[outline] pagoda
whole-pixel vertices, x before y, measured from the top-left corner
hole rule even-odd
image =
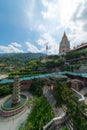
[[[3,102],[1,103],[3,104],[0,104],[2,107],[0,107],[0,116],[7,117],[13,116],[20,113],[21,112],[25,109],[27,108],[27,103],[28,97],[25,95],[20,93],[20,81],[19,76],[15,76],[13,86],[13,92],[11,96],[7,97],[5,101]]]
[[[62,39],[60,43],[59,50],[59,55],[65,55],[70,49],[70,43],[65,32],[64,33]]]
[[[21,98],[20,95],[20,85],[19,76],[17,76],[19,75],[15,76],[14,81],[13,93],[12,98],[12,105],[16,105],[16,104],[20,103]]]

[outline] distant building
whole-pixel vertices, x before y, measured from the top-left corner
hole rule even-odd
[[[70,86],[74,89],[78,91],[80,91],[84,86],[84,82],[78,79],[72,79],[70,82],[71,85]]]
[[[87,41],[86,43],[82,43],[76,47],[74,47],[71,51],[70,49],[70,53],[72,51],[76,51],[81,50],[87,48]]]
[[[70,43],[65,32],[64,33],[64,34],[60,43],[59,50],[59,55],[65,55],[67,51],[68,52],[70,49]]]
[[[0,64],[0,67],[5,67],[5,64]]]

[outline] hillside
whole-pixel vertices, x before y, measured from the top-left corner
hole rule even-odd
[[[24,58],[32,59],[35,58],[39,58],[40,56],[45,57],[45,54],[41,53],[2,53],[4,54],[0,54],[0,59],[3,58],[13,58],[18,57],[19,59],[21,58],[25,59]]]
[[[5,71],[14,70],[12,69],[16,70],[20,68],[20,67],[27,66],[28,65],[30,60],[33,59],[37,59],[41,57],[45,57],[45,54],[39,53],[6,53],[4,54],[0,54],[0,64],[5,64],[5,67],[1,67],[0,70],[1,71]]]

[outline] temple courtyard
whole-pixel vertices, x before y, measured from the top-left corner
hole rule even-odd
[[[18,130],[19,126],[23,123],[24,123],[26,119],[28,114],[30,111],[28,108],[23,114],[23,112],[18,115],[15,116],[11,118],[3,119],[4,120],[0,119],[0,130]],[[20,116],[20,114],[21,114],[21,115]]]

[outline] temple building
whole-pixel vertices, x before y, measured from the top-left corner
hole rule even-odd
[[[84,49],[86,49],[87,47],[87,41],[86,43],[82,43],[76,47],[74,47],[71,51],[70,49],[70,53],[72,51],[78,51]]]
[[[65,32],[64,33],[64,34],[60,43],[59,48],[59,55],[65,55],[67,51],[68,52],[70,49],[70,43]]]

